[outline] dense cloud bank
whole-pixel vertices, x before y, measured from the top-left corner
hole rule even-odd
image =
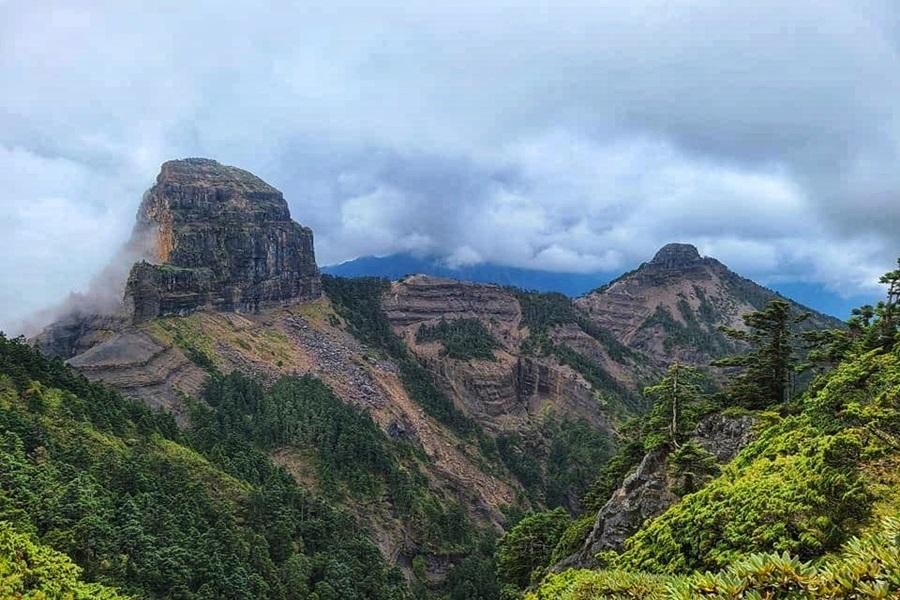
[[[706,2],[526,3],[520,2],[274,3],[156,2],[139,9],[126,2],[0,1],[0,230],[7,248],[0,276],[0,327],[12,328],[24,315],[60,301],[72,290],[84,289],[128,237],[138,203],[164,159],[204,155],[251,170],[284,191],[296,219],[315,229],[318,259],[325,265],[361,255],[411,251],[440,255],[455,266],[488,261],[512,266],[580,272],[631,268],[667,241],[690,241],[738,271],[763,281],[815,281],[847,295],[863,292],[897,255],[900,224],[900,18],[894,2]]]

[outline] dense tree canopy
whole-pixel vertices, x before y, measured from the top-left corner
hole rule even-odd
[[[743,372],[732,381],[729,390],[733,398],[746,407],[756,409],[790,400],[793,393],[792,385],[799,360],[797,353],[799,342],[792,326],[808,318],[808,314],[794,315],[788,302],[774,299],[766,308],[746,314],[742,318],[747,329],[722,328],[728,336],[749,345],[749,351],[717,360],[712,364],[723,367],[739,367]]]

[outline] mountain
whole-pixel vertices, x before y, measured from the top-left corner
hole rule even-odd
[[[449,266],[444,258],[433,256],[422,256],[406,253],[398,253],[385,256],[364,256],[338,264],[323,266],[321,272],[333,275],[347,277],[377,276],[394,280],[410,274],[422,274],[446,278],[496,284],[543,292],[558,292],[573,298],[582,296],[602,286],[621,275],[620,271],[605,271],[589,273],[571,273],[519,268],[487,263],[454,267]],[[769,286],[777,293],[789,297],[826,315],[843,319],[849,317],[853,308],[866,304],[877,303],[877,293],[845,295],[836,293],[823,284],[790,280],[772,282]]]
[[[738,325],[741,313],[761,307],[778,295],[739,276],[689,245],[666,245],[648,264],[574,300],[563,294],[418,274],[389,279],[318,274],[310,230],[292,220],[281,192],[250,173],[206,159],[168,161],[141,203],[132,240],[113,264],[125,264],[112,301],[99,290],[87,293],[31,341],[43,354],[58,357],[92,381],[118,391],[121,402],[163,410],[178,426],[164,435],[201,456],[214,489],[225,476],[238,477],[237,488],[251,491],[273,473],[351,523],[345,528],[379,553],[371,568],[388,579],[391,566],[397,567],[416,596],[473,597],[472,580],[486,599],[496,597],[493,542],[528,512],[557,508],[579,515],[594,503],[585,499],[615,489],[635,461],[620,458],[623,448],[636,455],[630,433],[650,408],[642,388],[657,381],[672,361],[701,366],[736,349],[717,329],[722,325]],[[76,542],[63,545],[49,526],[32,524],[43,542],[77,559],[89,551]],[[131,589],[138,573],[106,570],[104,561],[88,578]],[[726,442],[726,433],[716,427],[697,435],[713,448]],[[834,319],[814,313],[806,326],[824,329],[838,324]],[[287,532],[272,547],[303,546]],[[186,575],[178,584],[199,595],[201,588]],[[285,516],[285,532],[307,530]],[[272,559],[280,570],[286,553],[276,549]],[[327,578],[311,566],[310,585]],[[15,398],[27,398],[29,383],[23,380]],[[666,472],[661,467],[646,478],[657,482]],[[61,428],[75,427],[64,413]],[[100,414],[92,427],[105,427]]]
[[[321,292],[314,252],[312,231],[291,220],[287,203],[280,192],[249,172],[205,159],[192,158],[164,163],[155,185],[145,194],[139,209],[133,238],[150,240],[151,262],[141,261],[133,266],[126,286],[125,301],[135,321],[175,314],[183,314],[202,308],[241,311],[253,311],[318,298]]]
[[[834,368],[827,371],[787,409],[758,413],[731,409],[702,419],[680,448],[668,445],[651,449],[598,510],[567,530],[565,547],[547,576],[525,596],[528,600],[627,597],[656,599],[761,597],[776,598],[896,598],[900,592],[900,470],[900,404],[887,390],[897,390],[900,383],[900,324],[893,312],[898,297],[895,291],[883,305],[884,310],[840,351]],[[725,431],[734,434],[732,443],[721,446]],[[893,274],[895,290],[900,290],[900,269]],[[706,435],[715,431],[718,442],[711,444]],[[722,449],[733,459],[723,465]]]
[[[395,280],[411,274],[423,274],[437,277],[501,285],[542,292],[558,292],[570,297],[577,297],[608,281],[619,273],[606,272],[584,273],[567,273],[505,266],[489,263],[452,267],[438,257],[418,256],[405,252],[381,257],[371,256],[360,257],[343,263],[321,267],[323,273],[345,277],[377,276]]]
[[[593,323],[609,331],[625,345],[650,357],[661,366],[677,361],[689,364],[707,365],[714,359],[736,352],[735,343],[720,331],[721,327],[743,328],[742,315],[762,308],[774,299],[786,299],[779,294],[738,275],[714,258],[701,256],[695,247],[688,244],[672,243],[661,248],[652,259],[636,269],[577,299],[575,303]],[[795,313],[808,313],[809,317],[802,327],[810,329],[841,328],[841,321],[789,300]]]

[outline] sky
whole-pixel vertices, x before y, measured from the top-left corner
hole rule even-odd
[[[13,330],[24,317],[61,301],[72,291],[84,290],[128,238],[143,191],[150,187],[163,160],[199,155],[250,170],[284,192],[296,220],[314,229],[319,264],[332,264],[360,256],[412,252],[442,257],[449,265],[493,264],[578,273],[631,269],[668,241],[690,242],[744,275],[771,285],[812,286],[839,297],[877,296],[876,277],[893,266],[900,249],[900,8],[896,1],[650,0],[567,2],[494,1],[320,2],[0,0],[0,238],[0,329]]]

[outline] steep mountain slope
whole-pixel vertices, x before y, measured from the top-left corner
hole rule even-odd
[[[314,591],[318,598],[399,599],[408,597],[400,572],[386,562],[368,536],[359,532],[352,517],[320,496],[303,489],[266,459],[251,437],[223,426],[231,412],[220,411],[218,423],[200,413],[191,432],[179,431],[169,417],[125,398],[105,386],[91,383],[58,361],[49,360],[21,342],[0,337],[0,596],[7,598],[121,598],[106,586],[113,586],[135,598],[270,598],[284,600],[309,597]],[[290,380],[281,384],[311,386],[319,407],[315,428],[341,427],[367,431],[364,415],[331,410],[330,416],[323,408],[344,406],[312,381]],[[240,389],[230,386],[231,397],[253,398],[252,388]],[[370,456],[386,447],[375,440],[366,445]],[[361,444],[344,442],[334,447],[338,452]],[[210,402],[222,403],[225,393],[208,395]],[[79,567],[57,553],[67,554]],[[79,574],[92,585],[79,583]],[[345,469],[338,481],[351,475]],[[287,406],[286,395],[276,398]]]
[[[317,298],[322,295],[311,230],[291,220],[288,206],[281,193],[251,173],[207,159],[193,158],[164,162],[154,186],[144,194],[130,240],[107,270],[111,275],[100,279],[85,297],[80,297],[34,341],[46,353],[67,358],[80,354],[129,325],[160,316],[181,315],[204,309],[251,312]],[[115,280],[113,276],[127,269],[127,279]]]
[[[736,274],[714,258],[702,257],[694,246],[686,244],[667,244],[651,260],[574,302],[593,323],[610,331],[624,344],[649,356],[656,365],[665,365],[676,361],[698,365],[707,365],[711,360],[735,352],[735,345],[718,328],[722,326],[742,328],[741,315],[759,309],[780,295]],[[811,330],[842,326],[839,321],[792,302],[796,312],[810,312],[810,319],[802,326]]]
[[[155,264],[139,260],[131,270],[122,301],[111,312],[99,315],[79,310],[47,328],[35,341],[46,352],[63,357],[91,379],[108,383],[146,404],[172,412],[183,427],[192,429],[191,400],[208,400],[203,392],[210,374],[244,373],[269,386],[284,376],[311,375],[324,383],[347,405],[367,413],[387,438],[406,449],[396,458],[415,475],[420,502],[412,515],[399,511],[395,497],[374,501],[341,500],[342,504],[364,522],[386,558],[409,569],[415,556],[428,557],[427,575],[446,575],[451,557],[462,549],[433,540],[434,523],[455,514],[462,522],[455,529],[466,536],[474,528],[487,531],[498,529],[506,519],[503,510],[522,502],[520,485],[498,460],[491,464],[482,457],[477,438],[449,429],[428,415],[409,393],[396,360],[362,344],[350,334],[326,298],[322,298],[308,230],[288,220],[286,203],[278,191],[246,172],[202,159],[166,162],[156,183],[141,204],[134,237],[145,242],[149,257],[169,261]],[[324,484],[304,441],[265,448],[272,459],[293,474],[306,488],[321,489]],[[105,326],[101,336],[94,324]]]
[[[439,379],[455,399],[483,425],[495,429],[517,429],[549,407],[586,419],[595,426],[608,428],[607,416],[600,411],[591,385],[574,370],[551,359],[522,354],[520,347],[527,336],[519,301],[512,291],[494,285],[473,283],[416,275],[394,282],[383,302],[384,311],[391,325],[412,350]],[[419,334],[420,329],[445,322],[453,323],[472,319],[480,321],[484,332],[496,342],[494,350],[483,358],[456,358],[447,354],[440,339],[424,339]]]
[[[320,284],[311,250],[309,231],[287,221],[286,204],[278,191],[248,173],[199,158],[166,163],[141,205],[132,246],[142,246],[144,256],[131,269],[121,300],[92,313],[87,299],[34,340],[47,353],[61,357],[92,379],[107,383],[150,406],[169,410],[187,432],[196,429],[195,401],[211,403],[206,382],[230,373],[243,373],[269,387],[285,376],[315,376],[345,404],[365,413],[398,449],[394,461],[413,476],[416,501],[404,510],[399,496],[360,499],[349,496],[337,500],[365,526],[385,557],[411,574],[414,561],[425,561],[420,573],[429,585],[447,578],[460,556],[472,554],[482,532],[500,531],[509,513],[535,505],[577,502],[580,490],[611,451],[612,440],[590,384],[575,371],[550,358],[519,358],[518,345],[525,336],[517,294],[500,288],[443,282],[468,307],[463,311],[441,294],[424,320],[479,315],[486,322],[505,323],[508,351],[499,380],[492,361],[429,359],[412,330],[423,322],[422,315],[404,321],[396,316],[419,301],[401,283],[392,294],[378,282],[367,297],[351,286],[351,299],[338,295],[339,305],[319,296]],[[309,490],[329,489],[310,442],[291,438],[264,448],[270,458]],[[505,394],[507,381],[520,407],[485,408],[493,401],[489,388]],[[383,327],[388,344],[360,333],[371,327]],[[434,539],[447,522],[461,541]],[[369,310],[360,322],[345,304],[351,300]],[[409,352],[400,335],[411,335]],[[445,413],[433,409],[443,401]]]

